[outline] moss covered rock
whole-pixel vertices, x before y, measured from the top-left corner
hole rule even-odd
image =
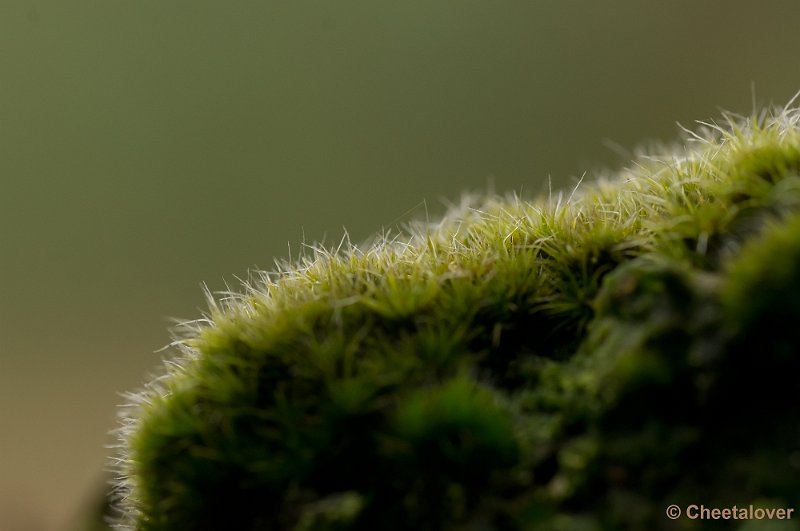
[[[437,224],[410,228],[408,233],[364,248],[323,250],[246,284],[239,296],[211,303],[208,317],[182,327],[163,373],[131,398],[120,434],[119,525],[142,531],[187,530],[613,530],[751,529],[758,521],[669,519],[664,512],[669,505],[800,507],[800,383],[800,143],[800,111],[786,107],[751,118],[725,116],[724,125],[710,124],[686,136],[681,147],[636,159],[629,169],[561,194],[528,202],[516,197],[469,198]],[[777,529],[800,529],[793,521],[773,522]]]

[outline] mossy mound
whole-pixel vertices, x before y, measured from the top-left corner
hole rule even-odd
[[[324,250],[246,285],[242,293],[211,304],[208,318],[185,325],[164,373],[131,397],[121,430],[120,485],[121,525],[140,530],[344,530],[612,530],[728,529],[754,522],[671,520],[663,512],[671,504],[800,506],[800,415],[797,411],[800,365],[800,231],[800,111],[785,107],[752,118],[725,116],[725,125],[707,124],[684,139],[686,145],[660,156],[642,156],[616,175],[540,201],[493,197],[468,200],[434,226],[424,226],[366,248]]]

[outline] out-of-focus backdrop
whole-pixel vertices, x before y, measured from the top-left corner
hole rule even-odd
[[[296,255],[303,241],[337,242],[346,226],[355,242],[407,220],[442,213],[442,198],[456,201],[464,190],[516,191],[528,196],[545,191],[549,174],[555,186],[567,186],[586,170],[622,165],[627,151],[645,140],[675,138],[679,122],[715,118],[720,107],[749,114],[756,103],[785,103],[800,87],[800,3],[740,0],[655,2],[414,0],[402,1],[0,0],[0,494],[0,528],[4,531],[77,530],[103,491],[118,392],[138,387],[164,354],[153,353],[168,342],[169,317],[194,318],[205,308],[200,282],[218,291],[252,268],[273,268],[273,259]]]

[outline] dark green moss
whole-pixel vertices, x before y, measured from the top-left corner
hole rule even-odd
[[[721,507],[758,502],[789,507],[800,504],[800,417],[797,412],[800,337],[793,326],[800,318],[800,134],[797,110],[781,110],[761,122],[738,123],[677,159],[637,160],[637,171],[546,201],[488,198],[473,208],[452,212],[436,228],[412,232],[406,242],[388,242],[335,255],[323,252],[249,287],[239,300],[212,306],[208,324],[187,330],[168,372],[133,399],[122,434],[122,524],[141,531],[228,529],[259,530],[618,530],[730,529],[727,521],[670,520],[663,514],[667,505],[697,503]]]

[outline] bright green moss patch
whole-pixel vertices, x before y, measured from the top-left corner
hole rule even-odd
[[[742,522],[670,520],[663,513],[670,503],[725,507],[757,502],[785,508],[800,505],[800,416],[797,412],[800,295],[800,112],[781,108],[759,119],[729,118],[684,138],[686,145],[664,155],[641,157],[617,174],[552,197],[529,201],[513,197],[472,198],[437,223],[363,249],[352,246],[333,254],[324,250],[243,287],[241,296],[212,303],[207,319],[185,325],[163,375],[131,398],[121,433],[120,525],[142,531],[213,530],[612,530],[732,529]]]

